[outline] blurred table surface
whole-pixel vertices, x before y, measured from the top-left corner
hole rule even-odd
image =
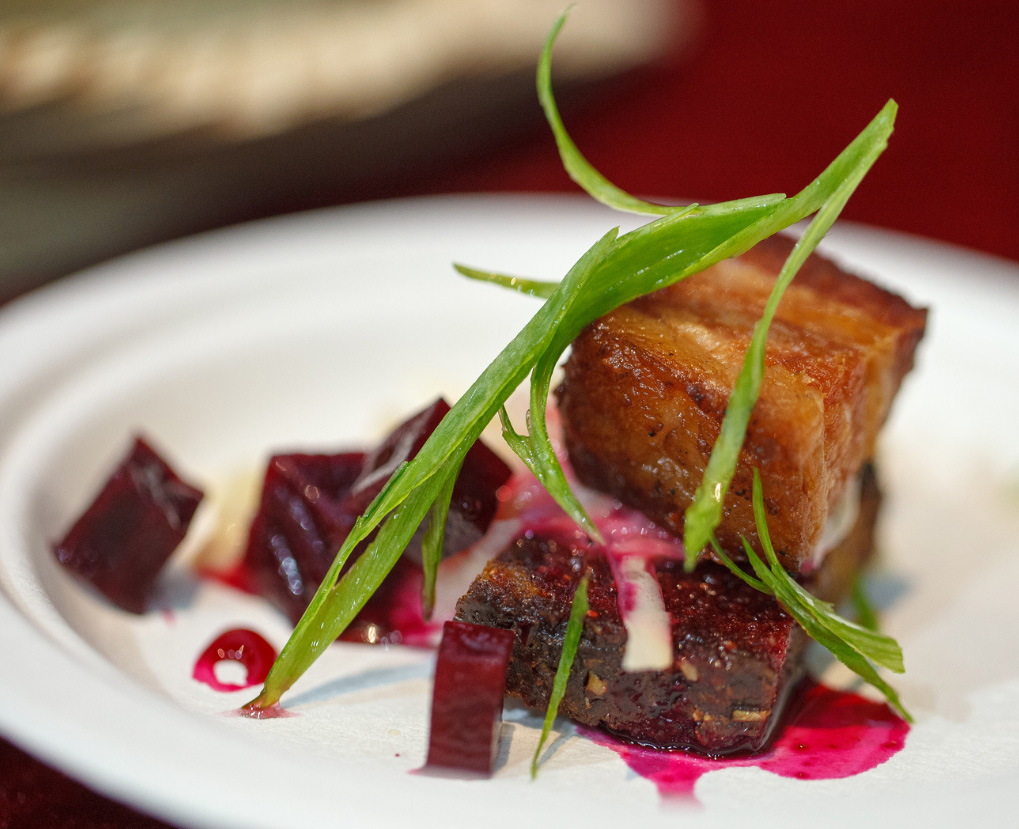
[[[845,218],[934,238],[1019,261],[1019,83],[1019,7],[1013,0],[898,2],[855,0],[829,4],[794,0],[778,4],[764,0],[713,0],[702,7],[692,48],[688,43],[651,65],[560,97],[569,130],[587,157],[619,186],[640,194],[714,201],[754,194],[801,189],[867,122],[890,96],[901,106],[893,142],[844,211]],[[407,169],[371,168],[369,175],[322,182],[313,189],[279,190],[187,229],[197,230],[294,211],[374,199],[452,192],[509,191],[573,191],[535,107],[526,126]],[[72,784],[55,785],[61,776],[0,740],[0,829],[18,826],[129,827],[158,825]]]

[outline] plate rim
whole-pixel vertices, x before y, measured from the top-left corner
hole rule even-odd
[[[615,216],[599,207],[590,210],[590,201],[576,196],[536,196],[498,195],[425,197],[318,210],[311,213],[275,218],[175,241],[107,263],[38,290],[0,309],[0,339],[6,335],[8,328],[34,324],[88,295],[93,306],[101,305],[130,281],[141,281],[136,272],[178,255],[196,261],[222,253],[267,230],[298,234],[354,218],[370,222],[388,219],[394,212],[461,211],[482,212],[524,207],[531,210],[540,204],[553,211],[577,209],[586,216]],[[87,735],[89,730],[78,717],[46,715],[46,706],[52,706],[55,697],[41,691],[34,699],[21,698],[22,712],[37,707],[34,724],[10,711],[19,700],[8,682],[0,679],[0,720],[6,737],[118,799],[130,799],[137,808],[156,810],[169,819],[204,825],[251,825],[251,815],[234,823],[236,816],[205,801],[182,802],[179,790],[171,793],[157,786],[140,789],[134,776],[129,780],[111,768],[96,769],[91,763],[89,751],[67,748],[67,735]],[[899,249],[917,247],[960,262],[981,264],[975,277],[983,286],[1019,303],[1019,266],[1007,260],[902,233],[840,222],[823,248],[834,251],[880,242]],[[123,704],[126,713],[142,715],[145,709],[134,697],[129,701],[118,696],[110,676],[97,676],[90,668],[66,659],[67,653],[48,639],[40,646],[46,657],[56,661],[58,678],[69,687],[83,679],[97,681]],[[19,613],[12,600],[0,591],[0,639],[9,639],[8,631],[31,637],[37,629]],[[182,733],[197,736],[203,718],[179,708],[167,697],[162,707],[177,712],[169,716]],[[116,735],[109,746],[119,763],[128,765],[135,739]],[[239,770],[256,755],[261,764],[272,752],[259,744],[248,744],[236,753]],[[4,457],[25,427],[23,422],[0,437],[0,458]],[[0,379],[0,405],[10,391]],[[316,777],[315,768],[301,769],[299,776]],[[40,730],[36,722],[48,721],[52,728]],[[370,804],[364,804],[363,818],[371,815]],[[231,743],[241,735],[230,732]],[[1014,281],[1000,279],[1008,273]],[[144,284],[137,291],[146,294]],[[200,789],[191,781],[192,791]],[[38,402],[44,405],[45,392]]]

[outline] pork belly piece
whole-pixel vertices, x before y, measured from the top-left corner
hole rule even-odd
[[[611,494],[681,536],[685,509],[690,505],[719,432],[728,399],[756,322],[793,241],[773,236],[746,254],[623,307],[588,326],[574,343],[558,395],[569,457],[582,483]],[[751,502],[752,468],[760,468],[772,539],[784,567],[798,573],[816,551],[826,521],[862,465],[873,454],[876,438],[924,331],[927,312],[813,254],[788,289],[769,332],[765,377],[717,533],[723,548],[740,558],[742,534],[759,548]]]
[[[507,692],[540,713],[546,709],[560,656],[574,591],[584,570],[591,572],[588,590],[590,608],[559,713],[579,723],[603,729],[634,742],[661,748],[691,749],[711,755],[760,750],[767,743],[796,684],[803,675],[803,655],[809,639],[773,598],[755,590],[714,562],[702,561],[693,573],[685,574],[681,560],[663,559],[654,564],[672,626],[673,664],[664,671],[624,672],[621,666],[627,635],[619,614],[616,588],[608,561],[602,553],[578,550],[574,536],[558,538],[528,534],[514,542],[488,565],[457,605],[457,620],[515,631],[516,636],[507,677]],[[843,596],[860,564],[869,556],[880,497],[869,465],[863,479],[861,508],[854,528],[804,583],[814,594],[831,601]]]

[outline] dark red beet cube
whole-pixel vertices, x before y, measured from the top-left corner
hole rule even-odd
[[[347,498],[346,507],[357,515],[361,514],[378,494],[396,469],[403,463],[414,458],[450,408],[444,399],[440,398],[429,406],[411,417],[397,427],[373,450],[366,455],[363,469],[351,488]]]
[[[259,510],[252,525],[244,565],[257,592],[270,600],[296,622],[301,616],[329,568],[336,553],[358,517],[373,500],[400,464],[413,458],[450,408],[441,398],[397,427],[372,452],[329,455],[281,455],[271,458]],[[478,440],[468,453],[455,486],[444,537],[443,555],[450,555],[473,545],[485,533],[497,509],[496,490],[509,479],[510,469],[489,449]],[[373,641],[387,641],[391,601],[378,593],[363,611],[371,616],[370,636],[362,637],[356,632],[365,626],[352,625],[352,636]],[[410,577],[407,566],[421,568],[420,529],[407,549],[397,572],[403,577]]]
[[[136,613],[145,611],[159,572],[184,537],[204,493],[182,480],[164,460],[141,438],[136,438],[132,449],[112,474],[96,498],[54,550],[58,561],[95,587],[121,608]]]
[[[260,505],[250,530],[245,565],[255,590],[282,610],[295,622],[302,615],[356,519],[342,504],[350,487],[361,472],[365,455],[361,453],[342,453],[330,455],[293,454],[277,455],[270,459],[263,487]]]
[[[492,774],[499,747],[506,673],[515,638],[513,631],[458,622],[445,622],[438,654],[434,683],[427,766],[453,769],[488,775]]]
[[[454,487],[444,535],[443,556],[454,554],[475,544],[486,531],[497,510],[496,491],[510,478],[510,468],[479,439],[467,453]],[[414,458],[451,407],[440,397],[432,404],[406,421],[389,434],[377,448],[366,457],[364,469],[352,487],[345,506],[356,515],[362,513],[401,464]],[[405,551],[405,556],[421,566],[420,531]]]

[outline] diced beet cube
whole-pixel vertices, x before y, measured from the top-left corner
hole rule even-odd
[[[506,672],[515,638],[513,631],[458,622],[445,622],[438,654],[434,683],[427,766],[454,769],[488,775],[492,775],[499,745]]]
[[[508,466],[479,439],[467,453],[454,487],[444,535],[443,556],[451,555],[473,545],[484,535],[497,509],[496,491],[509,479],[511,472]],[[440,397],[428,407],[414,415],[390,433],[377,448],[366,457],[363,471],[352,487],[345,506],[356,515],[361,514],[378,494],[396,469],[403,463],[412,460],[450,409],[446,401]],[[421,566],[421,535],[420,530],[405,550],[405,556]]]
[[[245,565],[255,589],[283,611],[295,622],[300,618],[356,519],[342,504],[351,485],[361,472],[365,455],[357,452],[326,455],[296,454],[277,455],[271,458],[267,469],[259,508],[250,530]]]
[[[259,510],[252,525],[244,565],[257,591],[286,613],[295,622],[300,618],[354,523],[400,464],[413,458],[450,408],[441,398],[394,429],[375,449],[366,455],[355,453],[328,455],[281,454],[272,458],[267,472]],[[467,455],[454,488],[444,536],[443,555],[454,554],[474,544],[485,533],[497,509],[496,491],[511,476],[508,466],[479,440]],[[408,594],[404,589],[385,585],[362,612],[372,620],[364,625],[351,625],[350,637],[367,642],[388,641],[398,616],[407,616],[401,608],[394,608],[391,596]],[[404,580],[415,577],[410,570],[421,565],[421,529],[408,546],[401,563],[390,577]]]
[[[484,535],[495,515],[498,505],[496,493],[510,478],[511,471],[507,464],[479,439],[467,453],[454,487],[444,535],[443,557],[472,546]],[[420,544],[409,548],[406,554],[420,563]]]
[[[91,583],[118,606],[135,613],[144,613],[160,570],[184,537],[203,494],[200,490],[180,479],[167,463],[140,437],[135,439],[132,449],[115,470],[95,499],[54,550],[57,558],[63,565]]]
[[[396,469],[403,463],[414,458],[450,408],[444,399],[440,398],[429,406],[411,417],[394,429],[374,450],[367,454],[361,474],[351,487],[346,506],[356,515],[360,515],[378,494]]]

